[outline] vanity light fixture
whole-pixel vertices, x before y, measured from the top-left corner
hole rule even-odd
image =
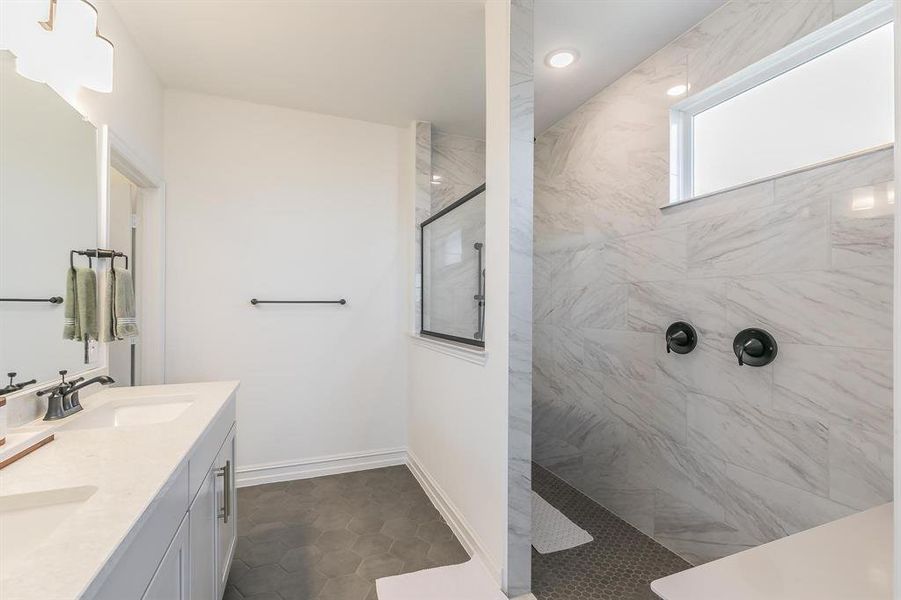
[[[575,63],[579,56],[575,50],[569,49],[559,49],[549,53],[545,60],[546,65],[553,68],[560,69],[567,67]]]
[[[689,85],[685,84],[680,84],[669,88],[666,92],[667,95],[673,97],[677,97],[685,94],[689,89]]]
[[[108,93],[112,91],[113,75],[113,44],[99,34],[98,13],[95,7],[85,0],[24,0],[16,2],[3,2],[4,8],[2,16],[3,26],[0,35],[0,47],[10,50],[16,57],[16,69],[19,74],[31,80],[46,83],[72,103],[79,87],[84,87],[100,92]]]

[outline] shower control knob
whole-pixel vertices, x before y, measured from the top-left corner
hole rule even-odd
[[[773,336],[763,329],[749,328],[738,333],[733,342],[733,349],[738,361],[739,366],[745,365],[759,367],[765,366],[774,360],[778,351],[778,346]]]
[[[692,351],[696,347],[697,341],[697,335],[693,326],[686,322],[682,321],[672,323],[667,329],[665,336],[667,353],[674,352],[678,354],[686,354]]]

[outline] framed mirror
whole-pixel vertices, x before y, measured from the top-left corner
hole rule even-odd
[[[0,300],[0,377],[11,371],[18,374],[17,380],[35,379],[39,382],[55,379],[59,370],[66,369],[72,374],[86,370],[86,350],[83,342],[63,339],[65,289],[70,250],[98,247],[100,191],[98,130],[47,85],[29,80],[17,74],[13,55],[3,50],[0,54]]]

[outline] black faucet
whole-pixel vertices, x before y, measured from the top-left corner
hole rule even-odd
[[[18,373],[15,372],[6,373],[9,378],[9,383],[6,387],[0,388],[0,396],[4,396],[19,391],[29,385],[36,383],[36,379],[17,383],[14,383],[14,379]]]
[[[64,380],[68,370],[60,370],[61,382],[57,385],[37,392],[38,397],[50,393],[47,410],[43,420],[48,421],[61,419],[82,410],[78,395],[80,390],[97,382],[105,386],[115,382],[110,376],[102,375],[86,380],[80,377],[69,381]]]

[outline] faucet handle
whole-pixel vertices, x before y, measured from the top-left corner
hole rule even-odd
[[[58,372],[61,377],[61,380],[64,384],[65,382],[65,377],[68,372],[68,370],[64,369]]]

